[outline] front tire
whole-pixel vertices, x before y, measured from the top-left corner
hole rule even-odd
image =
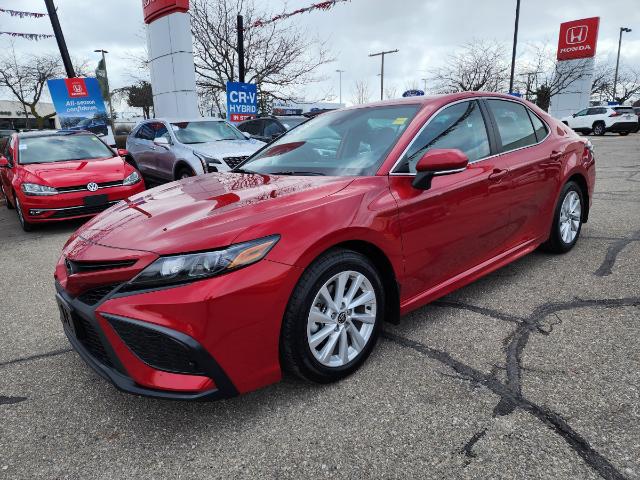
[[[620,137],[621,136],[625,136],[629,135],[630,132],[626,131],[627,132],[619,132]]]
[[[33,223],[28,222],[24,217],[21,204],[20,204],[18,196],[14,194],[15,203],[15,207],[19,221],[23,230],[26,232],[30,232],[34,230],[35,227]]]
[[[574,247],[580,235],[586,198],[585,200],[583,193],[579,186],[573,181],[569,181],[563,188],[556,208],[549,238],[542,247],[546,250],[553,253],[566,253]]]
[[[7,209],[12,210],[14,207],[10,200],[9,201],[9,197],[7,194],[4,189],[4,187],[0,182],[0,189],[5,200]]]
[[[196,175],[194,171],[189,168],[185,167],[182,167],[177,171],[176,176],[176,180],[180,180],[195,176]]]
[[[379,273],[367,257],[351,250],[335,249],[324,254],[314,261],[302,275],[291,297],[283,319],[280,343],[281,362],[283,369],[305,380],[320,383],[330,383],[341,379],[356,371],[365,361],[375,346],[385,311],[385,295]]]

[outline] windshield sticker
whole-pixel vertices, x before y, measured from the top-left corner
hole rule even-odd
[[[19,150],[27,150],[28,145],[26,144],[21,143],[20,145],[19,143]]]
[[[393,123],[395,125],[404,125],[406,122],[408,118],[406,117],[399,117],[395,119]]]

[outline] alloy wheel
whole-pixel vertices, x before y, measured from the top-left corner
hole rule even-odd
[[[25,225],[25,219],[24,219],[22,210],[21,205],[17,196],[16,194],[15,196],[15,202],[16,210],[20,224],[24,227]]]
[[[579,231],[581,220],[581,202],[580,197],[576,191],[570,190],[565,197],[561,207],[559,221],[560,237],[565,244],[571,244],[575,239]]]
[[[376,320],[377,300],[375,291],[371,283],[363,273],[349,270],[338,273],[325,282],[316,294],[308,316],[307,327],[308,345],[316,360],[327,367],[341,367],[355,360],[366,347],[372,336]]]

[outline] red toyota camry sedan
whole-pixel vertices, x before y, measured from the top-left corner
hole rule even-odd
[[[332,382],[353,373],[371,353],[384,321],[390,321],[519,258],[542,245],[552,252],[563,253],[573,248],[588,217],[595,178],[594,157],[590,143],[530,103],[504,95],[477,92],[383,102],[325,113],[290,131],[254,154],[231,173],[216,173],[175,182],[147,191],[115,206],[88,222],[70,238],[55,270],[57,297],[64,329],[72,345],[90,366],[122,390],[152,396],[179,399],[221,398],[252,390],[280,380],[283,370],[313,382]]]
[[[18,218],[24,230],[29,232],[37,224],[93,216],[125,198],[145,190],[144,183],[139,173],[96,136],[87,132],[55,131],[39,131],[13,134],[0,154],[0,187],[7,201],[7,207],[16,209]]]

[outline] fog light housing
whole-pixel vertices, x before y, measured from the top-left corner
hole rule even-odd
[[[41,215],[45,213],[45,210],[35,209],[30,209],[29,211],[29,215],[32,216],[37,216]]]

